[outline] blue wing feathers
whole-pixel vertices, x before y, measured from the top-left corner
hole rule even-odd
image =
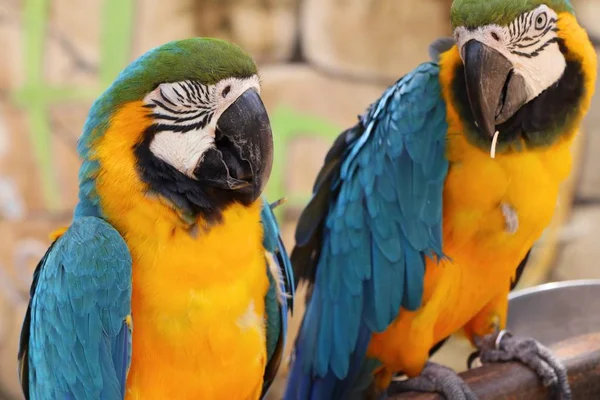
[[[270,286],[265,301],[265,309],[267,316],[267,353],[268,359],[265,371],[263,387],[261,398],[265,397],[275,377],[282,359],[287,331],[287,314],[293,310],[293,303],[295,288],[292,266],[280,236],[276,219],[269,204],[264,199],[261,215],[261,221],[263,225],[263,248],[270,253],[279,270],[281,280],[272,274],[270,269],[267,265],[267,272],[270,282]],[[278,292],[286,294],[286,298],[278,298]]]
[[[281,238],[276,218],[271,209],[270,205],[264,199],[261,215],[261,220],[264,232],[263,246],[265,250],[274,255],[275,260],[278,264],[282,274],[283,280],[280,284],[282,292],[287,294],[287,307],[291,312],[293,309],[293,305],[295,289],[293,275],[292,265]]]
[[[129,332],[124,320],[131,312],[131,259],[127,246],[117,231],[104,221],[95,217],[84,217],[76,219],[66,233],[55,242],[38,267],[32,288],[32,298],[30,302],[31,317],[29,322],[24,323],[23,334],[27,339],[21,342],[21,352],[26,354],[28,378],[22,385],[27,387],[26,396],[36,399],[54,398],[59,399],[98,399],[103,400],[123,398],[125,387],[125,378],[130,359]]]
[[[290,375],[285,399],[332,398],[326,395],[343,393],[357,395],[369,385],[376,360],[366,360],[365,353],[371,333],[383,331],[396,317],[401,307],[415,311],[421,304],[426,256],[442,256],[442,190],[448,167],[445,157],[446,111],[438,81],[439,66],[427,62],[387,89],[356,126],[344,132],[334,145],[326,160],[327,173],[322,173],[310,206],[310,212],[302,212],[297,233],[302,238],[291,255],[299,276],[312,282],[312,293],[295,346],[295,359]]]

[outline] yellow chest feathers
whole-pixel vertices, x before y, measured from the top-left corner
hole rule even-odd
[[[184,229],[173,229],[169,235],[160,235],[162,221],[156,221],[157,228],[156,232],[136,232],[130,228],[125,235],[133,257],[134,302],[136,306],[142,306],[148,311],[169,316],[171,322],[160,329],[171,330],[175,336],[179,330],[178,325],[184,325],[198,318],[217,321],[227,318],[235,319],[244,315],[251,301],[262,304],[268,285],[264,251],[262,244],[262,230],[259,217],[260,206],[257,202],[250,210],[240,205],[233,205],[224,214],[224,219],[222,223],[210,228],[210,231],[197,233],[196,238]],[[255,309],[261,312],[262,306],[255,304]]]
[[[549,223],[554,212],[561,182],[568,176],[571,166],[570,140],[564,140],[546,149],[498,155],[493,160],[489,154],[467,144],[463,137],[449,140],[449,149],[450,167],[444,191],[444,221],[447,239],[452,241],[459,232],[469,232],[481,239],[488,239],[492,251],[497,246],[504,246],[510,241],[530,243],[532,235],[537,238]]]
[[[132,362],[128,378],[128,391],[131,399],[194,398],[219,399],[228,392],[232,399],[250,399],[259,397],[266,361],[265,311],[264,300],[268,285],[259,216],[260,209],[258,202],[249,210],[241,206],[233,206],[225,212],[223,223],[194,239],[186,230],[176,229],[171,236],[154,238],[144,234],[127,234],[127,241],[134,258],[132,307],[134,326]]]

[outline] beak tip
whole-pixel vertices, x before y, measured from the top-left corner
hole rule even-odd
[[[485,132],[489,137],[490,139],[491,140],[495,134],[496,130],[496,129],[495,125],[491,124],[489,125],[491,126],[486,127]]]

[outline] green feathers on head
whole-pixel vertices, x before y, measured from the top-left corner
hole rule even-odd
[[[460,26],[471,28],[492,24],[503,26],[507,25],[521,14],[544,4],[558,13],[564,12],[575,13],[569,0],[454,0],[451,9],[451,20],[453,28]]]

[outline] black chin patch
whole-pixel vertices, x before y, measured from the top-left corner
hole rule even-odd
[[[156,157],[150,150],[150,144],[159,130],[157,125],[151,125],[143,134],[144,140],[133,148],[137,161],[138,171],[142,180],[149,185],[152,192],[161,196],[173,204],[187,219],[194,220],[200,217],[210,224],[221,223],[223,210],[235,202],[246,203],[245,199],[237,195],[235,191],[219,189],[214,187],[210,184],[210,180],[227,179],[227,169],[222,162],[206,164],[214,166],[214,170],[202,170],[202,175],[207,177],[206,181],[193,179],[182,173],[171,165]],[[207,151],[203,157],[221,157],[215,149]],[[220,170],[218,165],[222,166]]]
[[[223,176],[227,176],[228,170],[226,163],[221,152],[215,148],[209,148],[203,155],[203,159],[201,163],[202,168],[202,172],[207,176],[218,177]],[[195,174],[199,172],[196,170]]]

